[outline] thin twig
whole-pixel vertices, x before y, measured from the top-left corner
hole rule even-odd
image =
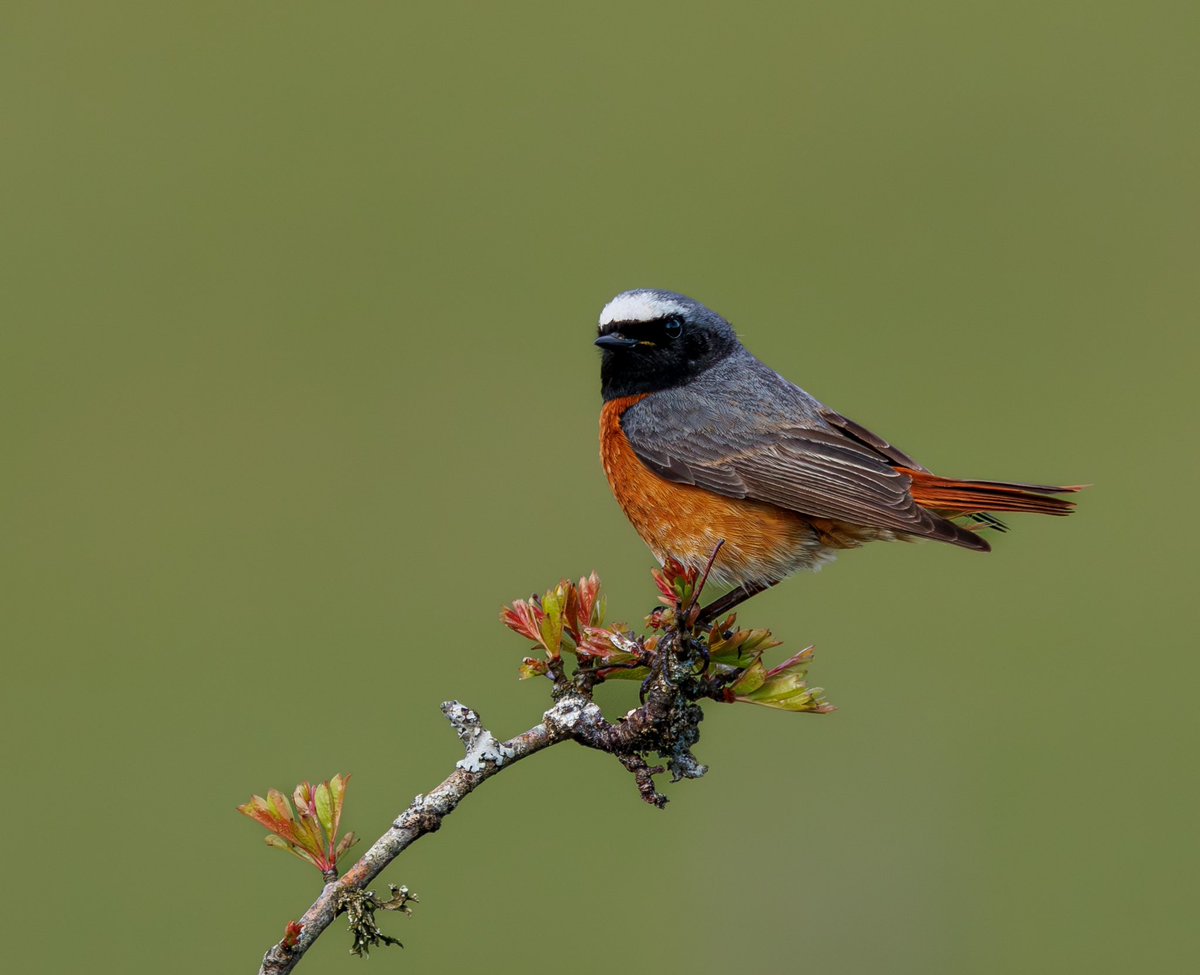
[[[415,840],[440,828],[443,819],[480,784],[521,759],[567,739],[614,756],[632,774],[643,801],[662,809],[668,798],[657,790],[653,776],[669,771],[674,781],[702,776],[707,769],[690,752],[697,740],[703,713],[694,701],[716,696],[720,688],[714,678],[702,678],[694,673],[699,647],[683,619],[658,644],[657,660],[665,665],[652,667],[646,703],[611,724],[591,698],[591,674],[568,678],[560,658],[551,661],[549,673],[554,678],[556,703],[544,714],[540,723],[508,741],[500,742],[483,726],[477,713],[457,702],[446,702],[441,707],[467,751],[452,773],[430,793],[416,796],[390,827],[341,878],[331,879],[299,921],[288,924],[284,938],[265,953],[259,975],[282,975],[292,971],[307,950],[348,904],[362,903],[367,885]],[[666,765],[650,765],[645,756],[657,752]]]
[[[452,774],[428,794],[416,796],[390,827],[341,878],[326,884],[319,897],[300,919],[301,930],[298,937],[285,939],[268,950],[260,968],[260,975],[281,975],[292,971],[307,950],[335,919],[342,894],[347,891],[364,889],[387,865],[416,840],[439,829],[442,821],[468,795],[483,782],[520,760],[545,748],[569,738],[555,722],[546,720],[502,744],[483,728],[477,713],[456,702],[447,702],[442,707],[468,751]]]

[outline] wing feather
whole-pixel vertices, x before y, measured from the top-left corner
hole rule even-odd
[[[773,381],[787,386],[786,394],[770,399],[773,404],[795,402],[797,393],[807,398],[799,415],[772,415],[759,400],[752,407],[707,393],[677,389],[647,398],[627,411],[621,423],[632,448],[645,465],[667,480],[693,485],[730,498],[759,500],[810,516],[911,535],[939,539],[982,550],[989,546],[981,537],[920,506],[911,495],[912,478],[892,464],[923,471],[913,460],[864,428],[823,407],[771,371]],[[811,402],[821,411],[806,409]]]

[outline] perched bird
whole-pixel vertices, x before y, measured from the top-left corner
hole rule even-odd
[[[949,479],[933,474],[893,445],[823,404],[755,358],[741,345],[730,323],[695,300],[669,291],[642,289],[621,293],[605,306],[599,320],[603,406],[600,423],[601,458],[613,492],[630,521],[660,561],[673,557],[688,567],[704,568],[721,542],[711,575],[740,594],[729,605],[772,585],[796,570],[817,568],[841,550],[876,540],[929,538],[984,552],[991,547],[973,528],[1003,526],[991,512],[1029,512],[1066,516],[1075,505],[1052,495],[1077,491],[1079,487]]]

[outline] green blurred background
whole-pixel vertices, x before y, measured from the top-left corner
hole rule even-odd
[[[495,622],[501,602],[597,568],[616,617],[637,617],[653,603],[648,554],[612,501],[596,456],[598,310],[618,290],[652,285],[692,293],[732,319],[754,352],[814,393],[947,474],[1096,484],[1072,520],[1018,518],[988,558],[942,546],[875,546],[760,597],[742,618],[819,651],[813,675],[841,710],[826,718],[711,707],[699,752],[711,775],[675,788],[665,814],[643,805],[615,761],[564,746],[491,783],[382,876],[423,896],[415,919],[385,918],[408,945],[371,961],[373,970],[554,971],[569,950],[571,971],[1164,972],[1188,969],[1196,956],[1196,599],[1191,510],[1196,481],[1199,17],[1195,3],[527,4],[10,3],[2,14],[3,184],[3,689],[9,864],[1,957],[7,971],[247,972],[319,889],[311,870],[263,846],[261,829],[233,812],[252,792],[352,771],[346,825],[371,838],[460,756],[437,703],[461,697],[503,735],[532,725],[547,702],[545,687],[514,680],[524,645]],[[321,939],[304,971],[356,972],[340,929]],[[634,700],[624,685],[601,695],[614,714]]]

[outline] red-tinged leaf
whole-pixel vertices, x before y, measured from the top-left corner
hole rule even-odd
[[[601,587],[600,579],[594,571],[589,575],[580,579],[577,587],[579,607],[578,612],[580,627],[597,626],[602,624],[603,608],[600,597]]]
[[[335,850],[335,859],[339,859],[347,850],[359,841],[359,837],[354,832],[348,832],[339,842]]]
[[[273,789],[269,789],[267,798],[268,804],[275,816],[281,820],[292,820],[294,815],[286,797],[280,791]]]
[[[519,679],[524,680],[539,676],[544,676],[548,671],[548,665],[546,661],[528,657],[524,657],[518,672]]]
[[[278,822],[277,818],[271,811],[264,797],[254,795],[248,803],[237,806],[237,811],[259,823],[269,830],[273,830]]]
[[[271,819],[275,818],[266,799],[258,795],[253,795],[248,802],[238,807],[238,810],[249,816],[256,818],[263,817]]]
[[[285,934],[280,943],[280,947],[286,951],[290,951],[296,947],[303,930],[304,925],[298,921],[290,921],[285,929]]]
[[[298,832],[298,845],[309,852],[320,861],[325,861],[328,852],[326,839],[322,831],[315,814],[308,814],[300,820],[301,828]]]
[[[326,842],[319,824],[314,791],[310,783],[304,782],[297,786],[293,796],[296,806],[297,818],[296,840],[297,844],[317,857],[325,858],[326,850]]]
[[[788,658],[775,667],[768,670],[766,676],[768,680],[782,674],[795,671],[803,677],[811,663],[814,653],[814,648],[809,646]]]
[[[305,781],[297,785],[293,793],[294,814],[286,796],[277,790],[269,790],[267,799],[254,795],[250,802],[238,807],[238,811],[257,821],[270,832],[265,841],[272,847],[286,851],[323,871],[328,870],[336,861],[334,842],[344,804],[345,790],[350,776],[339,774],[315,787]],[[352,833],[337,848],[342,851],[354,841]]]
[[[606,660],[619,656],[635,659],[640,649],[638,642],[620,623],[611,629],[592,627],[586,628],[586,642],[580,649],[580,654],[591,658],[600,658]]]
[[[516,600],[511,607],[506,607],[502,610],[501,617],[502,622],[511,629],[535,643],[541,643],[540,625],[542,614],[540,608],[530,601],[522,600]]]
[[[296,836],[295,822],[289,818],[281,818],[277,813],[270,802],[258,796],[254,796],[250,802],[238,807],[238,811],[253,819],[269,831],[282,837],[288,841],[295,841]],[[290,815],[290,809],[284,799],[284,805]]]
[[[678,603],[686,605],[690,602],[698,574],[698,569],[685,566],[673,558],[669,558],[661,569],[652,569],[652,575],[660,593],[660,601],[672,608]]]
[[[560,585],[564,590],[563,607],[562,613],[564,630],[577,645],[582,641],[582,633],[579,622],[580,608],[579,593],[574,585],[564,580]]]
[[[653,569],[652,575],[660,594],[660,601],[665,605],[672,608],[676,602],[676,595],[672,582],[667,577],[661,569]]]
[[[268,846],[287,852],[304,862],[313,866],[320,870],[325,868],[317,857],[277,836],[269,835],[264,838]]]
[[[675,624],[675,613],[673,608],[659,606],[653,610],[644,619],[647,628],[653,631],[664,631],[672,629]]]

